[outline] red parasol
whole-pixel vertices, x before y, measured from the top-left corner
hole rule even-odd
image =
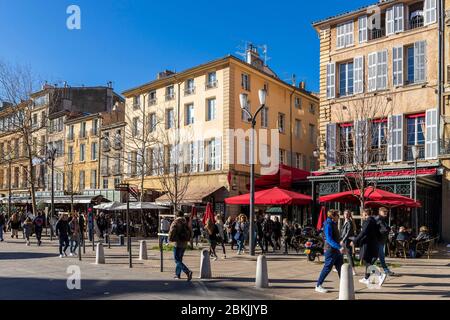
[[[319,231],[323,228],[323,224],[324,224],[327,218],[326,209],[323,205],[322,207],[319,216],[319,217],[316,229]]]
[[[209,219],[211,219],[213,223],[215,223],[215,219],[214,214],[212,208],[212,206],[210,202],[207,203],[207,204],[205,213],[202,220],[203,225],[207,225],[206,224]]]

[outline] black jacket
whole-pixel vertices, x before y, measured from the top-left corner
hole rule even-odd
[[[70,235],[70,230],[69,221],[60,219],[57,223],[56,226],[56,234],[60,237],[66,237]]]
[[[379,236],[379,241],[381,244],[385,243],[383,244],[387,243],[389,237],[390,229],[390,228],[388,224],[384,218],[380,216],[376,216],[375,219],[377,223],[379,230],[380,235]]]
[[[367,263],[372,264],[378,258],[379,248],[379,228],[376,221],[374,217],[371,216],[363,222],[361,233],[355,238],[354,242],[356,246],[360,247],[361,253],[361,259]]]

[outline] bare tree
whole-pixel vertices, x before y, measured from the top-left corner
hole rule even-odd
[[[395,103],[391,95],[369,95],[355,98],[334,105],[334,113],[336,120],[340,125],[334,128],[336,136],[336,165],[342,169],[344,177],[344,182],[349,190],[358,190],[359,194],[354,193],[354,195],[359,201],[362,210],[365,206],[366,199],[364,195],[368,187],[372,187],[376,188],[379,180],[380,173],[384,170],[388,155],[388,144],[391,138],[390,126],[388,122]],[[370,171],[370,179],[368,177]]]

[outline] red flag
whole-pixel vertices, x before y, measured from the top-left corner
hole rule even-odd
[[[205,213],[202,220],[203,225],[207,225],[206,224],[209,219],[211,219],[213,223],[215,223],[215,219],[214,214],[212,208],[212,206],[210,202],[207,203],[207,204]]]
[[[326,212],[326,208],[322,206],[319,217],[317,227],[316,227],[319,232],[322,229],[323,225],[325,222],[327,218]]]

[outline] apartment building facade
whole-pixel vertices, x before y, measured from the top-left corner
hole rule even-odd
[[[441,154],[440,142],[444,128],[442,120],[446,112],[442,108],[441,97],[443,60],[441,35],[443,14],[440,0],[408,1],[389,0],[320,21],[313,24],[320,37],[320,143],[318,147],[320,154],[321,175],[311,178],[316,197],[349,189],[343,179],[352,170],[356,157],[360,157],[361,145],[367,145],[368,179],[377,179],[378,187],[413,198],[417,191],[417,199],[422,202],[422,207],[416,212],[392,212],[398,222],[412,228],[423,225],[430,227],[434,233],[450,238],[448,223],[450,215],[448,203],[448,174],[440,158]],[[358,110],[371,110],[364,119]],[[369,128],[365,137],[361,137],[363,127]],[[417,172],[414,166],[417,158]]]
[[[244,132],[252,127],[247,116],[240,108],[240,94],[245,94],[249,103],[248,108],[254,114],[259,106],[258,90],[265,88],[268,94],[266,105],[257,119],[256,129],[276,129],[280,147],[272,151],[270,133],[264,146],[272,154],[279,156],[282,163],[307,170],[316,169],[316,162],[312,155],[316,142],[318,123],[318,98],[303,88],[293,86],[279,79],[275,73],[261,60],[255,47],[249,47],[246,62],[230,56],[201,65],[179,73],[166,72],[159,75],[157,80],[123,92],[126,99],[125,113],[128,126],[125,145],[127,181],[138,186],[144,169],[144,189],[165,193],[160,177],[161,162],[169,166],[181,156],[184,160],[184,172],[190,181],[188,189],[183,198],[183,202],[191,204],[212,201],[219,212],[224,211],[224,199],[229,196],[247,193],[249,180],[249,136],[240,141],[229,134],[230,130],[234,133],[240,129]],[[141,136],[146,136],[154,131],[156,140],[146,139],[150,145],[148,150],[140,150],[133,147]],[[178,131],[182,131],[177,141],[185,146],[184,152],[175,157],[171,144]],[[154,149],[163,150],[163,159],[158,161]],[[261,164],[257,160],[256,173],[261,175]],[[145,168],[136,167],[134,163],[149,163]],[[168,198],[163,196],[156,200],[162,202]],[[230,208],[231,213],[239,209]]]

